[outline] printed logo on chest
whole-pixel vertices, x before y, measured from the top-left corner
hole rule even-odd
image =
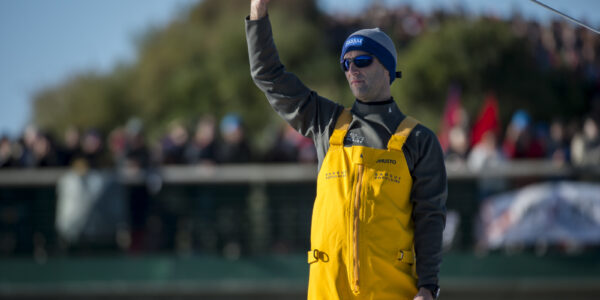
[[[361,145],[364,144],[365,140],[365,137],[358,134],[354,132],[349,132],[346,137],[345,139],[347,144],[357,145]]]
[[[382,171],[380,172],[375,172],[375,176],[374,179],[376,180],[389,181],[387,182],[397,183],[399,184],[401,180],[401,176],[398,176],[393,174],[389,172]]]
[[[391,164],[396,165],[396,160],[392,159],[380,159],[376,161],[376,163],[381,164]]]
[[[342,170],[344,171],[338,171],[326,172],[325,175],[325,179],[327,180],[332,179],[348,177],[347,176],[348,171],[346,170]]]

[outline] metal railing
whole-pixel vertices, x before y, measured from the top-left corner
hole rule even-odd
[[[239,165],[200,165],[196,166],[188,165],[183,166],[167,165],[151,171],[151,173],[160,177],[164,184],[218,184],[251,183],[281,183],[310,182],[316,180],[317,172],[317,165],[309,164],[241,164]],[[471,170],[466,165],[459,163],[447,163],[446,168],[449,182],[456,179],[463,180],[486,178],[510,178],[533,177],[539,178],[560,177],[577,179],[581,177],[600,178],[600,166],[591,166],[577,167],[565,164],[560,165],[546,160],[517,160],[506,162],[496,166],[479,170]],[[8,169],[0,170],[0,186],[48,186],[55,185],[60,177],[67,172],[68,168],[40,168],[38,169]],[[147,172],[134,172],[126,170],[114,170],[122,183],[129,184],[139,184],[143,182]]]

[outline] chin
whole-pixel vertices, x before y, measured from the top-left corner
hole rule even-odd
[[[355,98],[360,100],[364,102],[366,102],[368,98],[366,94],[359,92],[361,91],[352,90],[352,92]]]

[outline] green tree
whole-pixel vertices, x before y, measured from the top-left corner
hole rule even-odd
[[[108,76],[92,72],[82,73],[70,78],[58,86],[46,88],[38,92],[34,97],[33,106],[35,123],[42,128],[58,133],[62,132],[71,125],[84,129],[95,128],[105,132],[124,122],[132,112],[127,100],[127,87],[131,79],[129,70],[125,66],[116,69]]]

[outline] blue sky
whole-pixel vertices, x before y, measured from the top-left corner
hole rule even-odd
[[[39,88],[60,82],[74,73],[84,70],[110,71],[114,65],[121,61],[132,61],[135,57],[135,36],[141,34],[149,26],[159,26],[169,21],[185,5],[197,1],[193,0],[0,0],[0,135],[7,133],[14,136],[20,132],[29,119],[32,94]]]
[[[29,120],[31,109],[31,96],[37,89],[63,81],[71,75],[84,70],[109,71],[119,62],[135,60],[135,36],[144,32],[148,26],[159,26],[166,23],[187,5],[199,0],[0,0],[0,135],[7,133],[13,136],[18,135]],[[451,8],[460,3],[472,13],[493,12],[507,16],[514,9],[519,10],[526,16],[547,20],[552,14],[528,0],[417,0],[378,0],[387,4],[411,3],[418,9],[426,11],[438,6]],[[600,24],[600,0],[544,0],[544,2],[578,18],[584,17],[595,25]],[[362,0],[320,0],[319,5],[324,11],[339,13],[355,13],[371,1]]]
[[[547,20],[555,15],[529,0],[373,0],[369,1],[361,0],[346,0],[342,1],[330,0],[323,0],[319,2],[321,8],[330,11],[345,12],[352,13],[356,11],[372,2],[379,2],[389,5],[404,4],[409,3],[414,7],[423,11],[427,11],[434,7],[452,8],[461,5],[465,7],[471,12],[475,13],[490,12],[505,16],[510,14],[515,9],[519,11],[525,16],[543,20]],[[588,20],[596,19],[596,26],[600,22],[600,1],[596,0],[539,0],[542,2],[577,18],[588,18]]]

